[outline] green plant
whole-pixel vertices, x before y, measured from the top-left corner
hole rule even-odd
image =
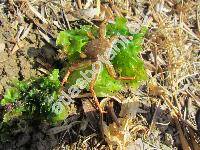
[[[1,101],[1,105],[6,107],[9,108],[4,111],[3,123],[4,122],[8,122],[17,117],[21,118],[28,121],[28,120],[32,120],[43,121],[45,120],[51,123],[55,123],[59,121],[64,120],[68,115],[68,106],[64,105],[59,99],[60,93],[59,91],[60,89],[59,72],[56,68],[49,76],[45,77],[40,77],[33,79],[32,79],[25,81],[16,81],[12,87],[6,91],[4,97]]]
[[[119,36],[132,37],[132,40],[128,40],[128,42],[123,45],[117,44],[117,46],[120,50],[113,60],[111,61],[115,69],[119,74],[121,76],[135,77],[135,80],[129,81],[120,81],[116,80],[109,76],[107,69],[103,68],[95,84],[95,91],[98,96],[103,96],[110,95],[117,92],[123,88],[124,84],[128,84],[132,88],[136,88],[140,85],[141,81],[144,81],[147,77],[146,72],[144,68],[143,62],[138,55],[142,48],[143,39],[147,29],[146,27],[142,27],[140,32],[136,34],[130,33],[126,25],[127,20],[124,18],[116,18],[116,19],[114,24],[108,24],[106,28],[107,30],[106,35],[109,37],[116,35]],[[89,41],[87,34],[88,31],[92,31],[93,35],[97,36],[97,28],[90,26],[82,26],[81,29],[76,29],[68,30],[60,32],[57,38],[57,45],[61,47],[68,57],[69,64],[73,64],[75,61],[80,60],[79,56],[80,52],[84,51],[86,45]],[[72,73],[68,80],[68,85],[70,86],[75,84],[77,79],[81,78],[80,71],[84,71],[92,69],[91,67],[87,67],[89,68],[81,69],[77,70]],[[85,87],[88,91],[89,86]]]

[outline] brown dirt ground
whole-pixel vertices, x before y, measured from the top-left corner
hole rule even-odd
[[[28,35],[23,41],[23,46],[20,48],[13,55],[11,52],[16,42],[15,38],[17,33],[16,21],[13,19],[14,20],[9,19],[5,12],[3,8],[1,8],[0,11],[0,19],[1,23],[0,28],[0,93],[3,93],[10,85],[14,80],[19,80],[28,79],[36,76],[41,75],[42,72],[37,69],[39,67],[37,61],[35,60],[39,59],[45,61],[47,59],[52,62],[52,58],[54,54],[55,56],[55,52],[48,44],[44,43],[40,36],[38,36],[38,31],[37,33],[36,29],[31,29],[29,34]]]
[[[151,134],[145,140],[142,138],[143,133],[134,137],[134,143],[132,143],[135,149],[137,149],[137,143],[140,149],[142,147],[149,146],[148,148],[155,149],[159,147],[161,149],[181,149],[181,142],[179,138],[179,132],[174,122],[167,104],[163,102],[159,108],[157,105],[159,100],[158,96],[160,91],[159,87],[164,87],[164,89],[170,93],[169,97],[173,100],[180,97],[179,102],[181,106],[180,112],[195,125],[195,119],[196,112],[199,107],[193,106],[191,102],[187,102],[191,97],[183,92],[173,97],[170,94],[173,93],[173,78],[178,79],[187,75],[181,69],[177,71],[173,72],[174,66],[184,64],[184,60],[188,60],[189,65],[191,65],[192,59],[198,60],[199,54],[199,49],[198,42],[196,42],[190,34],[182,34],[189,39],[187,39],[182,43],[194,46],[190,49],[194,49],[194,54],[191,52],[194,57],[186,59],[185,55],[180,57],[174,57],[173,50],[169,48],[176,38],[177,40],[176,33],[178,36],[179,30],[171,29],[171,22],[167,20],[166,14],[170,16],[177,13],[173,10],[177,7],[176,12],[179,8],[174,4],[171,11],[162,16],[163,20],[159,18],[160,16],[154,16],[155,25],[159,24],[159,27],[152,27],[149,35],[145,41],[145,55],[147,55],[148,67],[148,73],[151,74],[150,81],[154,85],[158,85],[154,88],[152,85],[152,91],[146,91],[147,89],[146,85],[139,90],[144,91],[142,96],[136,92],[136,93],[129,95],[131,91],[125,91],[122,95],[127,98],[134,98],[143,102],[140,107],[143,111],[136,116],[141,119],[136,121],[137,124],[141,124],[147,127],[150,127],[154,113],[157,111],[155,124],[156,127],[152,129]],[[42,75],[48,72],[56,60],[54,58],[56,54],[55,49],[46,42],[41,36],[35,26],[31,29],[29,34],[23,41],[23,46],[13,54],[10,54],[16,42],[16,37],[18,30],[18,25],[20,19],[14,18],[5,8],[3,4],[0,8],[0,94],[3,94],[7,88],[11,85],[12,81],[17,79],[21,80]],[[24,133],[20,135],[16,133],[16,140],[4,145],[0,145],[0,149],[36,149],[40,150],[51,149],[57,145],[56,149],[99,149],[91,147],[94,145],[97,147],[102,144],[102,149],[109,149],[105,141],[100,138],[99,132],[90,127],[90,131],[83,128],[91,123],[83,117],[81,113],[76,116],[79,119],[71,119],[81,121],[81,125],[71,128],[70,131],[64,131],[58,134],[46,135],[45,132],[49,127],[46,123],[42,124],[36,129],[31,127],[29,128],[21,128],[17,133]],[[151,2],[131,2],[133,4],[131,9],[138,9],[135,14],[144,12],[150,6],[154,7],[159,1]],[[186,138],[191,141],[191,139],[185,124],[181,123]],[[157,50],[156,54],[158,56],[160,64],[154,64],[153,53]],[[54,35],[56,35],[58,31],[54,26],[47,30]],[[195,19],[191,19],[191,29],[196,30]],[[162,71],[171,72],[172,80],[169,76],[166,80],[167,73],[161,74]],[[168,57],[172,57],[172,63],[168,65]],[[175,64],[181,59],[183,59],[183,63]],[[118,6],[124,5],[121,1],[117,1],[119,5]],[[184,110],[188,109],[189,113],[185,115]],[[66,5],[66,10],[70,9],[71,6]],[[137,22],[141,18],[134,17],[137,18],[133,21]],[[190,79],[196,83],[196,77]],[[199,89],[193,88],[194,92],[199,91]],[[187,72],[194,73],[192,69]],[[184,71],[188,69],[186,64]],[[173,3],[180,3],[174,0]],[[197,95],[195,99],[200,99]],[[166,20],[166,26],[163,25]],[[166,29],[167,24],[170,26]],[[48,15],[48,19],[52,20]],[[129,25],[133,25],[131,21]],[[167,38],[172,37],[172,40]],[[128,148],[131,150],[131,146]]]

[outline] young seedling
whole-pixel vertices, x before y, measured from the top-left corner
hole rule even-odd
[[[26,81],[18,81],[14,83],[13,87],[7,90],[3,98],[0,103],[3,106],[9,107],[9,109],[5,110],[3,120],[5,123],[10,121],[16,117],[22,117],[20,118],[27,120],[25,121],[36,120],[40,122],[40,121],[44,121],[44,120],[50,123],[56,123],[56,122],[64,120],[68,115],[68,106],[67,106],[61,101],[59,101],[60,92],[59,90],[61,85],[59,79],[59,72],[58,70],[54,70],[49,76],[45,77],[39,77],[34,79],[30,79]]]
[[[144,68],[143,61],[138,57],[141,50],[144,36],[147,30],[143,27],[140,32],[136,34],[130,33],[126,25],[126,18],[116,18],[115,23],[109,23],[105,20],[100,26],[98,30],[96,27],[90,26],[83,26],[79,29],[68,30],[60,32],[57,38],[57,45],[61,47],[66,54],[68,60],[66,64],[68,65],[67,72],[62,82],[66,87],[70,87],[73,85],[77,85],[77,80],[84,77],[83,76],[82,72],[90,72],[87,70],[95,70],[92,74],[90,73],[92,79],[87,86],[83,89],[90,91],[95,100],[96,105],[99,105],[97,97],[103,97],[112,95],[121,90],[125,87],[125,85],[135,89],[140,85],[140,83],[146,79],[146,72]],[[110,59],[113,51],[115,51],[115,57]],[[122,37],[127,38],[126,42],[122,41]]]
[[[118,39],[118,37],[116,36],[112,36],[111,38],[107,38],[106,35],[106,28],[107,20],[104,20],[101,24],[99,28],[99,33],[98,38],[95,38],[93,35],[88,32],[88,34],[91,39],[92,40],[86,44],[84,52],[80,53],[80,55],[81,59],[77,62],[73,64],[72,65],[67,71],[67,72],[62,82],[62,86],[66,82],[69,76],[73,71],[78,70],[81,68],[85,68],[94,64],[95,71],[93,75],[92,74],[92,79],[89,85],[91,86],[89,88],[91,93],[100,112],[103,113],[98,101],[97,96],[94,89],[95,83],[99,74],[100,74],[101,68],[101,64],[99,63],[103,63],[105,66],[110,76],[118,80],[132,80],[135,78],[133,77],[120,77],[116,72],[111,62],[110,61],[113,48],[113,44],[115,44]]]

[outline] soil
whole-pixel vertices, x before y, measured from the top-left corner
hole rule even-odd
[[[25,42],[25,46],[17,51],[16,53],[12,54],[11,55],[11,51],[14,46],[14,41],[13,37],[15,37],[17,31],[16,30],[14,26],[15,21],[14,23],[10,20],[8,20],[7,16],[2,8],[0,10],[0,18],[2,23],[0,29],[0,45],[2,45],[0,51],[0,62],[1,60],[0,67],[0,93],[1,93],[10,86],[10,83],[14,80],[28,79],[28,78],[36,76],[36,71],[34,67],[33,59],[30,58],[28,52],[29,51],[31,47],[37,47],[37,43],[31,43],[26,40]],[[30,34],[28,38],[33,41],[34,41],[34,34]]]
[[[191,67],[192,60],[185,61],[185,51],[181,51],[183,56],[179,56],[179,49],[192,46],[195,46],[187,49],[194,49],[195,56],[188,54],[196,63],[199,57],[199,48],[197,40],[190,34],[186,33],[180,35],[185,36],[184,41],[179,45],[175,41],[181,32],[170,27],[171,23],[166,16],[174,13],[178,16],[172,6],[172,11],[162,16],[164,19],[160,21],[160,16],[154,15],[154,24],[150,31],[149,37],[146,37],[144,46],[145,51],[142,56],[147,66],[150,84],[144,85],[137,91],[122,91],[119,95],[126,99],[135,99],[141,101],[141,113],[137,113],[136,124],[149,129],[152,124],[151,134],[148,135],[147,139],[142,139],[144,132],[134,135],[134,141],[129,146],[129,150],[134,146],[139,145],[138,149],[147,146],[147,149],[180,149],[184,149],[179,135],[180,131],[175,124],[171,112],[173,109],[168,107],[160,96],[165,88],[169,97],[173,103],[174,108],[179,108],[180,113],[185,117],[179,120],[182,130],[185,134],[184,138],[187,139],[190,146],[191,141],[195,141],[192,137],[200,138],[195,133],[200,131],[200,111],[196,114],[197,111],[200,107],[199,96],[197,87],[199,87],[197,77],[190,77],[186,80],[187,75],[199,70]],[[12,53],[13,48],[18,44],[18,37],[19,27],[24,24],[19,16],[13,14],[12,7],[0,0],[0,100],[7,89],[13,84],[15,80],[24,80],[48,74],[57,64],[58,69],[63,62],[57,63],[58,59],[62,58],[62,55],[58,55],[58,48],[49,44],[40,34],[38,28],[37,23],[32,20],[25,19],[28,24],[32,23],[33,25],[28,35],[22,40],[22,44],[16,52]],[[109,149],[108,142],[101,137],[101,130],[98,124],[98,114],[92,105],[88,103],[91,99],[83,98],[81,102],[79,98],[71,108],[71,115],[62,123],[55,126],[51,126],[45,122],[38,125],[33,124],[29,125],[20,120],[14,120],[12,125],[19,127],[11,133],[13,141],[8,141],[3,144],[0,143],[0,150],[15,149],[23,150],[30,149],[38,150],[55,149],[101,149]],[[42,26],[42,23],[40,22],[41,27],[45,27],[47,34],[51,36],[54,40],[61,29],[66,29],[69,21],[72,28],[79,27],[83,24],[95,24],[95,17],[93,22],[88,19],[83,19],[85,11],[80,11],[79,14],[84,13],[78,19],[67,14],[63,14],[59,11],[53,9],[54,13],[46,9],[47,17],[50,22],[48,27]],[[137,3],[130,1],[131,9],[138,9],[133,15],[139,15],[136,13],[142,13],[148,9],[150,5],[157,7],[150,3]],[[78,9],[74,1],[66,3],[60,10],[64,9],[77,12]],[[140,27],[140,17],[139,17],[128,22],[129,26]],[[180,78],[184,78],[183,83],[184,88],[180,89],[174,89],[173,84],[179,81]],[[116,102],[115,107],[115,113],[119,116],[121,104]],[[188,130],[189,125],[186,123],[188,120],[192,123],[191,127],[195,132],[193,136]],[[105,122],[110,125],[113,121],[109,115],[105,115]],[[123,3],[120,1],[115,5],[121,8],[126,9]],[[63,27],[52,25],[56,19]],[[178,47],[175,55],[174,47],[170,47],[170,43]],[[179,69],[180,64],[187,64],[183,70]],[[3,108],[0,105],[0,122],[2,119],[2,112]],[[196,25],[189,26],[190,29],[194,29],[196,33]],[[67,15],[68,20],[60,19],[65,15]],[[171,2],[166,3],[175,7],[176,5]],[[158,107],[158,101],[162,99],[162,103]],[[171,72],[172,78],[167,74]],[[177,97],[178,103],[174,102]],[[178,62],[179,58],[184,60]],[[186,17],[183,12],[183,19]],[[181,93],[176,95],[176,91]],[[184,118],[186,122],[181,122]],[[195,122],[195,114],[196,118],[197,125]],[[166,25],[163,23],[166,19]],[[41,0],[38,4],[43,3]],[[70,124],[72,126],[69,131]],[[196,140],[198,145],[200,142]],[[111,141],[110,145],[114,144]],[[134,33],[137,29],[135,27]],[[169,28],[167,25],[169,22]],[[170,95],[175,94],[175,96]]]
[[[53,58],[55,55],[55,51],[51,46],[44,42],[44,41],[41,37],[36,29],[31,29],[29,34],[28,35],[23,41],[23,46],[20,48],[13,54],[11,52],[14,46],[15,46],[16,40],[14,37],[16,37],[17,31],[15,25],[16,24],[15,20],[11,20],[7,17],[6,13],[2,7],[0,10],[0,21],[2,22],[0,26],[0,93],[3,93],[10,85],[14,80],[18,80],[29,79],[40,75],[45,74],[37,69],[42,65],[43,65],[49,66],[46,63],[47,59],[49,64],[53,63]],[[38,64],[41,63],[43,64]]]
[[[23,46],[19,48],[16,52],[12,54],[12,50],[17,42],[15,38],[17,34],[17,27],[16,25],[18,20],[16,20],[12,16],[8,16],[6,9],[2,6],[0,6],[0,95],[4,93],[6,89],[7,89],[17,80],[24,80],[36,77],[41,75],[45,75],[45,71],[40,71],[38,68],[43,65],[45,66],[48,59],[48,64],[53,63],[52,59],[55,55],[55,50],[41,39],[37,30],[33,28],[31,29],[29,34],[23,41]],[[12,131],[15,133],[9,133],[16,136],[14,141],[7,142],[3,144],[0,144],[0,149],[6,149],[4,150],[13,149],[21,149],[19,150],[28,149],[34,149],[43,150],[50,149],[56,146],[58,142],[54,135],[46,136],[43,131],[45,129],[45,125],[41,125],[41,128],[37,129],[32,128],[24,129],[21,131]]]

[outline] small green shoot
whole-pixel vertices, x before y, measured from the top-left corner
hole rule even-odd
[[[114,35],[128,37],[126,36],[132,37],[132,40],[128,40],[124,45],[117,44],[119,51],[112,61],[111,61],[116,71],[122,76],[134,77],[135,79],[131,81],[118,81],[111,78],[104,66],[95,84],[95,91],[98,96],[102,96],[111,95],[123,89],[124,84],[128,84],[132,88],[137,88],[141,83],[143,81],[147,79],[146,70],[145,72],[143,61],[139,58],[139,53],[142,49],[142,45],[144,36],[147,30],[145,27],[142,27],[140,32],[136,34],[130,33],[126,25],[127,21],[125,18],[116,18],[115,23],[113,24],[109,23],[106,28],[107,29],[106,34],[107,37],[110,37]],[[89,41],[87,34],[88,31],[93,32],[96,37],[98,29],[91,26],[82,26],[81,29],[75,29],[63,31],[58,35],[57,41],[57,45],[61,47],[68,57],[70,64],[80,59],[79,57],[79,53],[84,50],[85,46]],[[87,68],[78,70],[73,72],[69,78],[68,83],[69,86],[76,84],[77,79],[81,78],[80,71],[84,72],[84,71],[92,69],[89,67]],[[88,85],[85,89],[89,90]],[[90,30],[84,30],[89,28]],[[83,30],[85,32],[79,32]]]
[[[21,117],[22,119],[29,120],[34,120],[43,121],[45,120],[51,123],[56,123],[56,122],[64,120],[68,115],[68,106],[64,105],[63,103],[59,101],[60,89],[59,72],[56,68],[49,76],[45,77],[40,77],[35,79],[31,79],[27,81],[17,81],[12,88],[8,89],[5,94],[3,99],[2,99],[0,104],[3,106],[11,107],[9,108],[11,109],[5,110],[4,114],[3,121],[6,122],[10,121],[16,117]]]

